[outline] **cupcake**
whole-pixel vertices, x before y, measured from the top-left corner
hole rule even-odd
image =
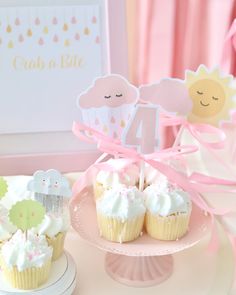
[[[180,189],[169,185],[163,187],[158,184],[154,184],[147,187],[144,191],[145,199],[145,203],[147,210],[145,218],[145,225],[147,233],[152,237],[156,239],[163,240],[176,240],[180,238],[185,235],[188,230],[189,221],[191,212],[191,201],[187,193]]]
[[[48,214],[45,215],[44,219],[40,225],[35,228],[32,229],[33,232],[36,233],[40,235],[45,235],[48,243],[53,249],[53,253],[52,258],[53,261],[58,259],[62,254],[64,250],[64,242],[66,234],[67,231],[70,225],[69,214],[69,212],[64,210],[62,215],[58,216],[52,213]]]
[[[124,171],[114,172],[102,170],[99,171],[96,177],[94,184],[94,194],[95,200],[101,197],[105,191],[123,184],[127,186],[134,186],[138,184],[139,176],[139,168],[135,165],[131,165]],[[116,160],[112,159],[107,162],[115,165],[115,161]]]
[[[28,290],[37,288],[47,280],[51,268],[52,248],[48,245],[45,237],[36,235],[28,230],[27,239],[24,233],[19,229],[12,237],[11,239],[3,244],[0,258],[1,262],[1,266],[3,274],[7,281],[15,288]]]
[[[5,207],[0,204],[0,248],[4,241],[9,239],[13,234],[16,230],[16,228],[10,221],[8,217],[8,211]]]
[[[145,213],[146,209],[144,204],[144,200],[143,193],[138,190],[137,187],[126,187],[122,185],[112,188],[104,193],[103,197],[96,201],[96,205],[98,224],[100,231],[101,236],[108,240],[121,243],[130,241],[134,240],[139,237],[142,231],[144,220]]]

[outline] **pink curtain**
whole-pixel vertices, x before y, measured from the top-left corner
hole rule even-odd
[[[223,43],[227,32],[231,23],[236,15],[236,0],[134,0],[127,0],[127,14],[129,30],[129,49],[130,71],[130,79],[134,84],[139,85],[146,83],[152,83],[164,77],[171,77],[184,78],[184,73],[185,69],[190,69],[195,70],[201,62],[209,67],[219,65],[222,53]],[[166,145],[170,145],[173,140],[173,135],[172,130],[167,130]]]

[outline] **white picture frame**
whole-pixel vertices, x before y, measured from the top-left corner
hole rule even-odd
[[[0,133],[0,175],[32,174],[36,170],[54,168],[64,172],[81,171],[85,169],[100,155],[95,146],[88,145],[82,142],[72,134],[72,130],[64,130],[50,131],[45,130],[42,132],[22,132]],[[99,5],[101,19],[102,37],[102,55],[101,59],[102,67],[102,74],[113,73],[117,73],[127,77],[128,73],[128,60],[127,45],[125,0],[66,0],[27,0],[0,0],[0,7],[31,6],[48,6],[52,7],[56,6],[85,5],[95,4]],[[20,112],[20,110],[13,109],[12,113],[8,113],[12,120],[14,120],[14,112]],[[7,98],[7,92],[4,97],[0,97],[0,101]],[[71,127],[73,122],[73,117],[71,120]],[[75,99],[75,109],[76,107],[76,97]],[[28,111],[33,112],[33,110]]]

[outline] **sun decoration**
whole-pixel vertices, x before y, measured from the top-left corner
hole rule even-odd
[[[193,104],[192,110],[188,117],[188,121],[195,123],[204,123],[213,125],[218,126],[221,121],[226,121],[230,120],[230,111],[236,107],[236,105],[233,100],[233,96],[236,95],[236,89],[232,88],[230,85],[233,79],[232,75],[222,76],[218,68],[217,69],[210,71],[203,65],[200,65],[196,72],[186,71],[186,75],[185,82],[189,91],[189,95],[192,100]]]

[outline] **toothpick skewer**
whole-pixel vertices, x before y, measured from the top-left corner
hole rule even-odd
[[[141,161],[140,165],[140,169],[139,184],[139,190],[142,191],[143,191],[144,187],[144,178],[145,162],[143,161]]]
[[[173,147],[175,147],[179,145],[180,143],[181,137],[183,133],[184,127],[182,124],[178,132],[174,142],[173,145]]]

